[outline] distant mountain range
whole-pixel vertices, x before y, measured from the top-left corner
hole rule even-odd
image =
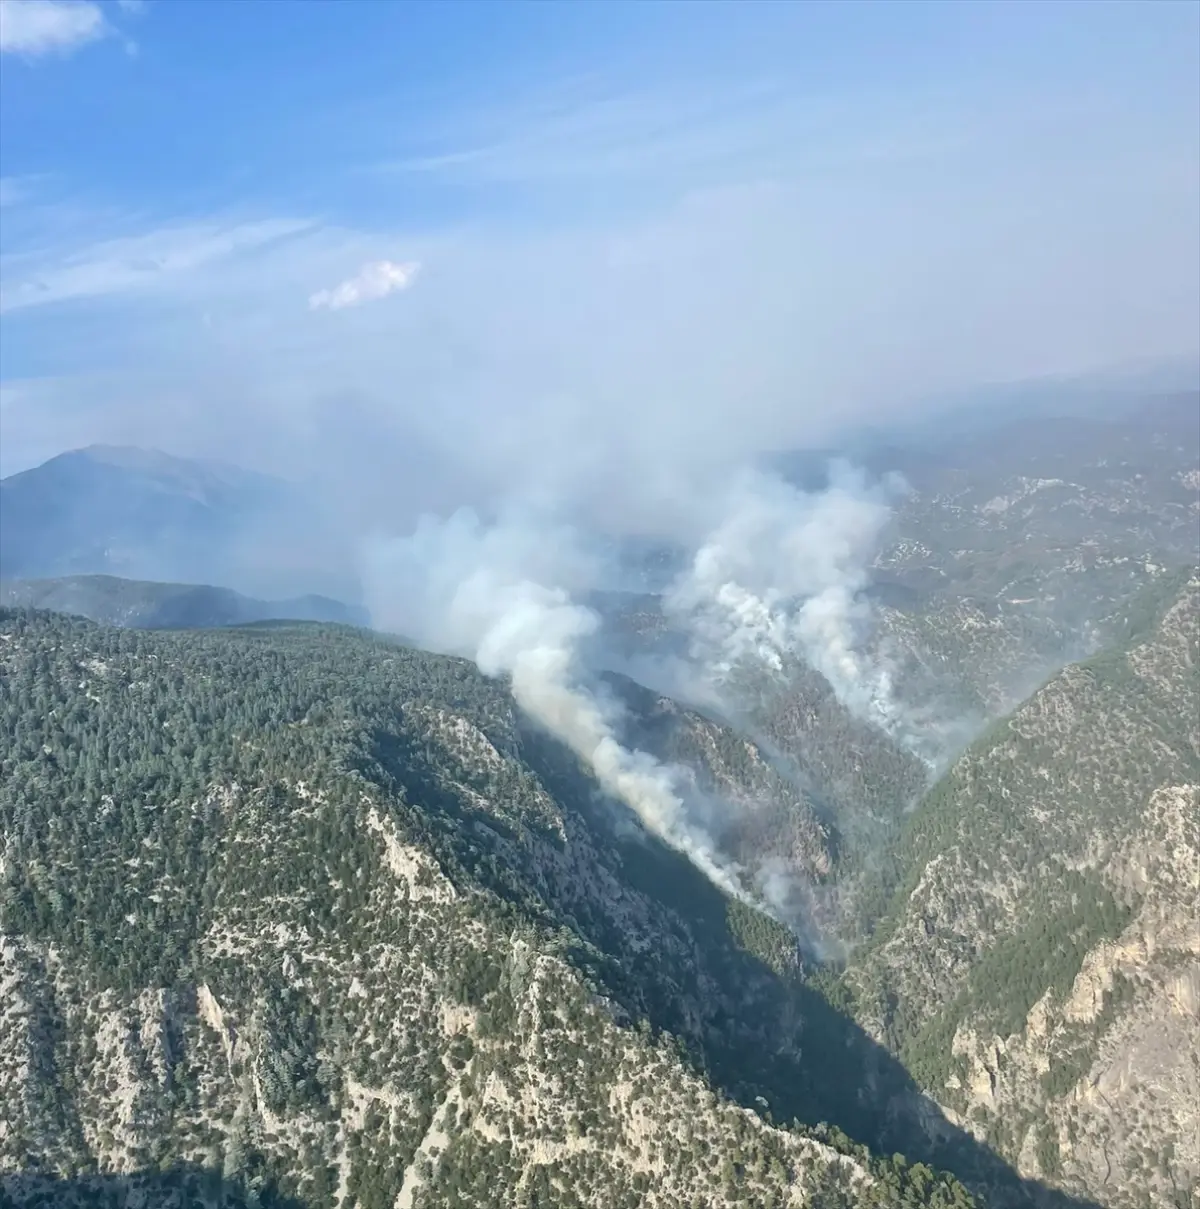
[[[258,596],[289,596],[315,592],[355,598],[358,590],[352,576],[338,570],[341,554],[304,491],[282,480],[220,463],[177,458],[157,451],[98,445],[58,455],[39,466],[0,480],[0,577],[7,579],[49,578],[85,574],[106,574],[144,580],[215,584]]]
[[[918,491],[933,493],[960,490],[966,480],[980,490],[1011,475],[1074,475],[1111,466],[1143,474],[1160,473],[1164,458],[1191,463],[1200,433],[1200,391],[1188,390],[1137,398],[1099,396],[1090,410],[1080,406],[1078,414],[1037,414],[1003,400],[993,407],[963,408],[938,419],[869,430],[838,448],[784,451],[770,457],[772,467],[805,488],[824,486],[831,458],[846,458],[873,474],[900,473]]]
[[[0,581],[0,605],[12,608],[28,607],[75,615],[103,624],[152,629],[209,628],[273,620],[315,621],[367,626],[370,618],[366,611],[327,597],[312,594],[284,600],[261,600],[213,586],[136,581],[105,575],[84,575],[50,579]]]
[[[212,584],[258,598],[290,598],[314,593],[356,602],[362,597],[347,532],[329,522],[316,493],[279,478],[226,465],[129,447],[97,445],[57,455],[43,464],[0,480],[0,580],[106,575],[165,583]],[[1136,545],[1146,531],[1186,561],[1194,551],[1188,472],[1193,465],[1200,422],[1200,395],[1193,390],[1118,404],[1100,397],[1090,416],[1023,415],[1012,405],[978,409],[935,432],[922,423],[868,435],[846,448],[773,454],[768,464],[806,489],[824,486],[831,457],[848,457],[871,473],[901,472],[917,495],[904,513],[941,508],[940,528],[954,528],[952,516],[987,505],[994,521],[1001,501],[1030,490],[1060,490],[1062,480],[1089,494],[1088,500],[1074,499],[1044,519],[1047,538],[1075,543],[1097,507],[1114,509]],[[678,569],[683,552],[653,539],[613,538],[610,543],[612,587],[659,591]],[[911,527],[901,515],[899,525],[917,530],[924,544],[931,538],[928,515]],[[972,543],[955,532],[954,548],[968,550]]]

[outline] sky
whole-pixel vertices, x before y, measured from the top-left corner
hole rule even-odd
[[[133,443],[226,460],[328,484],[363,514],[444,508],[488,493],[626,503],[633,513],[669,508],[681,485],[751,451],[822,441],[852,419],[900,415],[917,400],[984,384],[1194,358],[1200,345],[1200,3],[783,3],[247,3],[241,0],[0,0],[0,472],[7,474],[88,442]]]

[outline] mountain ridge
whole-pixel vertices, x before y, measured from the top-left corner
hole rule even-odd
[[[359,588],[336,555],[336,544],[313,499],[293,484],[256,471],[127,446],[92,446],[60,454],[44,463],[0,480],[0,576],[6,579],[52,578],[75,574],[108,574],[135,579],[211,584],[255,595],[298,595],[315,592],[356,597]]]
[[[952,1116],[1009,1156],[1024,1174],[1048,1176],[1122,1207],[1200,1192],[1200,1152],[1195,1145],[1197,1085],[1187,1092],[1191,1068],[1200,1069],[1195,1025],[1200,1016],[1200,748],[1193,722],[1200,714],[1200,577],[1193,571],[1170,578],[1132,610],[1123,639],[1094,657],[1066,667],[979,739],[949,769],[910,820],[896,855],[895,888],[869,947],[852,959],[848,982],[859,997],[858,1018],[893,1049]]]
[[[316,1197],[322,1163],[364,1204],[389,1203],[409,1183],[413,1206],[478,1203],[451,1190],[470,1173],[491,1172],[492,1204],[514,1204],[543,1167],[553,1204],[619,1205],[658,1204],[808,1204],[834,1159],[810,1147],[857,1134],[912,1143],[912,1168],[856,1157],[866,1175],[821,1204],[966,1204],[965,1197],[921,1165],[939,1155],[1019,1205],[1038,1197],[952,1125],[928,1132],[931,1109],[896,1063],[804,984],[793,938],[766,917],[727,900],[681,856],[628,828],[617,804],[596,798],[576,759],[518,718],[505,689],[462,661],[420,654],[386,640],[309,625],[193,632],[111,630],[43,613],[4,611],[1,643],[15,745],[5,760],[5,959],[10,996],[0,1063],[9,1102],[26,1105],[15,1136],[57,1166],[73,1154],[130,1166],[153,1154],[277,1178],[282,1194]],[[690,1165],[654,1081],[695,1105],[689,1124],[734,1166]],[[615,1151],[573,1144],[590,1102]],[[432,1122],[459,1117],[459,1145],[420,1149]],[[101,1056],[129,1046],[122,1081],[105,1086]],[[579,1044],[598,1027],[588,1082],[577,1083]],[[535,1141],[581,1095],[561,1142]],[[629,1131],[644,1112],[663,1117],[655,1144]],[[306,1138],[324,1161],[280,1149],[283,1137]],[[708,1107],[700,1077],[742,1108]],[[356,1132],[370,1103],[393,1125]],[[430,1107],[412,1115],[408,1092],[429,1083]],[[96,1111],[104,1103],[121,1133],[97,1134]],[[810,1122],[782,1135],[761,1114]],[[513,1149],[505,1160],[492,1131],[503,1120]],[[41,1017],[63,1021],[50,1035],[28,1030]],[[763,1162],[735,1149],[762,1138]],[[39,696],[58,703],[51,712],[26,713]],[[657,1171],[654,1201],[636,1173]],[[531,971],[551,980],[528,1000]],[[863,1064],[861,1082],[847,1079],[847,1062]],[[634,1072],[648,1061],[658,1073],[648,1083]],[[215,713],[217,700],[237,701],[236,713]],[[145,1108],[117,1112],[115,1094]],[[614,1070],[596,1055],[625,1054]],[[542,1102],[534,1118],[515,1104]],[[67,1085],[50,1071],[75,1069]]]
[[[148,628],[208,628],[274,620],[312,621],[367,626],[371,620],[365,610],[314,594],[287,600],[260,600],[212,585],[149,582],[102,575],[85,575],[46,579],[0,580],[0,606],[37,608],[80,616],[99,623]]]

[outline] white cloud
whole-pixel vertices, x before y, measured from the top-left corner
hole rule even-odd
[[[24,406],[6,423],[5,450],[100,438],[103,417],[185,452],[181,414],[193,449],[217,456],[251,427],[261,454],[328,474],[338,465],[383,517],[397,514],[396,493],[478,501],[509,491],[569,499],[630,521],[689,522],[723,464],[755,448],[826,439],[828,430],[918,397],[992,380],[1089,371],[1111,362],[1193,353],[1200,322],[1196,106],[1168,105],[1129,75],[1129,99],[1100,124],[1089,106],[1065,107],[1056,83],[989,110],[972,90],[946,121],[923,124],[924,102],[856,94],[812,106],[777,89],[741,90],[728,108],[676,95],[651,108],[642,91],[595,106],[561,104],[527,127],[503,113],[449,139],[422,139],[422,150],[448,154],[417,172],[371,180],[376,212],[456,216],[428,227],[354,228],[357,177],[338,177],[337,224],[317,224],[280,239],[290,227],[202,218],[132,235],[130,211],[82,215],[74,206],[23,206],[3,214],[3,296],[7,377],[59,377],[54,406]],[[326,314],[411,285],[415,262],[436,266],[399,306],[359,306],[349,325]],[[453,157],[454,147],[482,147],[488,154]],[[988,110],[982,140],[972,115]],[[1054,115],[1032,128],[1032,108]]]
[[[0,52],[34,56],[55,52],[68,53],[105,35],[109,28],[98,5],[87,0],[0,0]]]
[[[387,260],[379,260],[365,264],[357,275],[330,289],[324,289],[312,294],[309,299],[309,308],[337,310],[384,298],[394,292],[409,287],[420,267],[416,262],[397,263]]]

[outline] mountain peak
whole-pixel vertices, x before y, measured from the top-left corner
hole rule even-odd
[[[308,500],[287,481],[220,462],[186,458],[158,450],[126,445],[95,444],[61,453],[44,463],[0,481],[0,574],[9,579],[47,578],[84,574],[112,574],[143,580],[214,584],[259,595],[294,596],[318,590],[336,596],[355,595],[354,586],[320,571],[312,553],[319,526]]]
[[[95,443],[59,455],[65,458],[85,458],[93,462],[131,470],[149,470],[172,469],[203,464],[191,459],[185,459],[157,449],[136,446]]]

